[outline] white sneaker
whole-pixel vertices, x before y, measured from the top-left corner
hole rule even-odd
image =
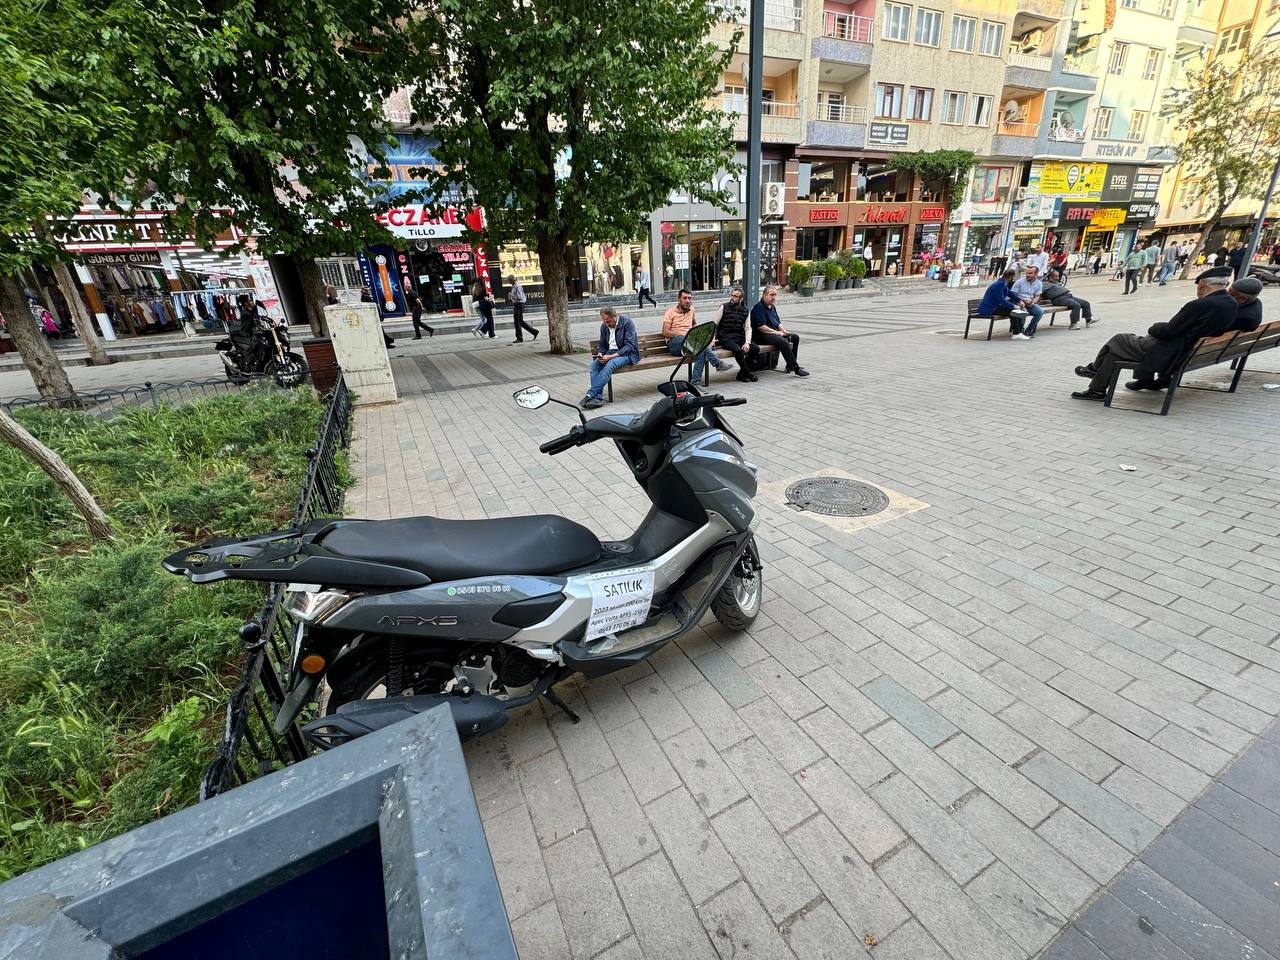
[[[1012,335],[1011,339],[1016,340],[1028,340],[1032,338],[1022,333]]]
[[[734,365],[727,361],[721,361],[717,363],[716,368],[720,372],[725,372],[731,370]]]
[[[1080,329],[1080,325],[1078,321],[1069,325],[1069,330],[1076,330]]]

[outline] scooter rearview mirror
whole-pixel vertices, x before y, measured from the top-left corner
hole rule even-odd
[[[518,406],[525,409],[538,409],[550,402],[551,398],[548,391],[539,385],[533,385],[514,392],[513,399]]]
[[[687,359],[695,357],[708,347],[714,336],[716,324],[712,321],[708,321],[692,327],[686,335],[682,345],[682,356]]]

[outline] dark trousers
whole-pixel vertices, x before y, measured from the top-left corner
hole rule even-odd
[[[477,307],[484,321],[480,329],[481,334],[493,338],[496,336],[494,324],[494,313],[492,304],[487,300],[481,300],[477,302]]]
[[[1008,318],[1010,322],[1010,331],[1011,335],[1016,335],[1023,332],[1026,314],[1014,315],[1009,307],[1002,307],[995,308],[994,315]]]
[[[515,324],[515,333],[517,342],[523,342],[523,331],[527,330],[536,338],[538,331],[524,320],[524,303],[513,303],[513,317]]]
[[[414,331],[415,338],[420,338],[423,328],[429,333],[433,332],[432,327],[428,324],[422,322],[422,310],[414,310],[411,317]]]
[[[800,339],[798,335],[793,333],[786,336],[775,334],[765,334],[757,332],[753,338],[754,342],[760,345],[769,345],[775,347],[782,356],[785,362],[785,367],[788,372],[794,370],[798,365],[797,358]]]
[[[1141,361],[1153,345],[1157,342],[1154,337],[1124,333],[1114,335],[1102,347],[1094,360],[1087,366],[1093,373],[1089,386],[1090,390],[1104,392],[1108,389],[1115,370],[1115,363],[1120,361],[1129,362]],[[1151,377],[1150,372],[1139,370],[1138,378]]]
[[[733,353],[742,372],[751,372],[747,357],[759,354],[759,347],[756,343],[744,344],[742,340],[731,338],[718,340],[718,347],[729,350]]]
[[[1092,318],[1091,303],[1087,300],[1072,296],[1061,296],[1051,300],[1050,303],[1056,306],[1067,306],[1071,308],[1070,321],[1073,325],[1080,321],[1082,314],[1086,321],[1091,322]]]
[[[638,293],[638,309],[642,309],[644,305],[644,301],[647,299],[651,305],[657,306],[656,302],[651,295],[650,288],[646,287],[640,287]]]
[[[1139,284],[1138,276],[1140,271],[1137,269],[1131,269],[1126,271],[1125,276],[1125,287],[1123,293],[1126,294],[1137,291]]]
[[[1148,264],[1145,267],[1146,276],[1144,281],[1149,284],[1154,282],[1154,277],[1157,264]]]

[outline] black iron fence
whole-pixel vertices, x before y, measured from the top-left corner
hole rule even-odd
[[[274,717],[284,701],[293,640],[288,619],[280,613],[284,595],[283,585],[274,584],[257,616],[241,628],[240,636],[245,645],[246,657],[239,683],[229,698],[224,734],[216,756],[206,772],[201,788],[202,801],[281,766],[303,759],[308,753],[298,723],[290,723],[283,733],[275,732]],[[339,473],[338,452],[349,444],[353,401],[340,374],[328,400],[315,445],[306,452],[309,462],[291,524],[298,527],[315,518],[340,513],[345,485]]]
[[[178,405],[212,396],[238,392],[250,386],[269,389],[280,389],[272,378],[264,376],[253,376],[237,382],[229,381],[225,376],[200,379],[192,379],[176,382],[145,382],[141,385],[108,389],[100,391],[73,394],[64,398],[19,398],[0,402],[3,407],[11,413],[17,410],[33,408],[73,409],[95,416],[110,416],[132,406]]]

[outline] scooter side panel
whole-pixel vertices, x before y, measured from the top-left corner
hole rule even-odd
[[[348,604],[324,621],[325,628],[444,639],[463,638],[471,640],[505,641],[518,632],[519,628],[493,621],[494,616],[507,604],[563,592],[566,582],[563,578],[511,576],[474,578],[436,583],[417,588],[363,597]]]
[[[691,436],[673,448],[670,454],[670,464],[682,477],[708,512],[714,512],[728,520],[738,533],[749,529],[755,513],[752,501],[757,489],[756,468],[745,459],[745,451],[722,431],[710,430]]]

